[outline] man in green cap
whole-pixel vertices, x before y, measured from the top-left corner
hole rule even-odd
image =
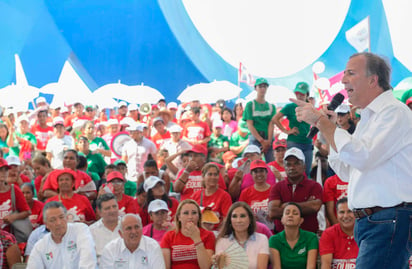
[[[243,114],[243,118],[246,122],[251,134],[249,137],[249,143],[257,146],[261,148],[261,150],[264,154],[266,162],[270,162],[273,161],[273,148],[272,150],[273,133],[274,127],[271,121],[273,117],[276,113],[276,107],[265,100],[265,96],[269,85],[268,81],[264,78],[258,78],[255,83],[254,87],[257,93],[255,99],[247,103]]]
[[[304,153],[306,162],[305,161],[306,167],[305,172],[309,177],[313,158],[313,144],[311,139],[306,137],[310,129],[310,125],[305,122],[301,122],[297,121],[295,109],[297,106],[294,102],[286,105],[274,116],[273,120],[276,125],[280,130],[288,135],[287,140],[287,149],[294,147],[299,148]],[[297,99],[308,103],[309,91],[309,85],[305,82],[298,82],[294,90]],[[289,120],[289,130],[282,125],[281,121],[284,116]]]

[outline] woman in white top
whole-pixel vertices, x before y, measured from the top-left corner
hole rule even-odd
[[[250,207],[246,202],[236,202],[230,207],[223,227],[218,237],[216,247],[216,254],[214,257],[214,264],[220,268],[230,263],[230,259],[228,259],[225,250],[229,248],[232,244],[239,244],[244,250],[247,255],[249,263],[248,268],[251,269],[267,269],[269,260],[269,251],[268,240],[266,236],[256,232],[256,220]]]

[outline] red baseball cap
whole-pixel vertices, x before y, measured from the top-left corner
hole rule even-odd
[[[188,151],[191,152],[200,153],[206,156],[208,155],[208,151],[206,147],[202,145],[198,144],[197,144],[193,146],[192,145],[192,149]]]
[[[51,181],[51,182],[55,182],[58,183],[58,177],[66,173],[72,175],[75,184],[77,176],[77,174],[74,170],[67,168],[63,168],[65,169],[56,169],[51,172],[50,171],[49,177]]]
[[[261,160],[256,160],[252,161],[252,162],[250,166],[250,169],[251,171],[257,168],[263,168],[267,169],[267,166],[265,162]]]
[[[279,147],[282,147],[286,148],[287,146],[286,140],[284,139],[276,139],[273,143],[273,149],[275,149]]]
[[[408,104],[412,103],[412,97],[410,97],[410,98],[406,100],[406,105],[410,105]]]
[[[109,182],[115,179],[121,179],[122,181],[126,181],[125,180],[122,174],[118,171],[114,171],[110,172],[107,176],[107,182]]]
[[[6,168],[10,169],[10,167],[7,162],[4,158],[0,158],[0,168],[3,167],[8,167]]]

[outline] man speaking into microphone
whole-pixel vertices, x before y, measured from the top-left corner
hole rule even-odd
[[[297,100],[290,100],[298,105],[296,112],[297,119],[317,127],[322,133],[331,146],[329,161],[331,166],[341,179],[349,181],[348,192],[349,206],[357,217],[354,235],[359,247],[359,252],[355,268],[408,268],[408,260],[411,254],[412,244],[412,112],[402,103],[393,97],[392,88],[390,84],[390,66],[383,58],[371,53],[358,53],[351,56],[347,64],[342,81],[348,94],[349,102],[354,105],[362,108],[361,119],[352,135],[342,129],[336,127],[336,114],[330,111],[323,113],[315,109],[311,104]],[[325,114],[331,116],[330,120]]]

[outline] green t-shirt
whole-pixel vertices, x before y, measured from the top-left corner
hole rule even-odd
[[[9,147],[7,144],[7,139],[8,139],[7,137],[5,141],[2,141],[0,138],[0,148],[9,148],[9,153],[3,152],[3,158],[7,158],[9,155],[12,156],[19,156],[19,147],[17,146],[13,147]]]
[[[295,109],[298,106],[294,103],[289,103],[282,108],[280,112],[286,116],[289,121],[289,125],[290,129],[297,127],[299,131],[299,134],[295,135],[288,135],[287,141],[289,141],[302,144],[311,144],[312,140],[308,138],[307,139],[307,135],[310,130],[310,126],[309,124],[305,122],[301,122],[297,121]]]
[[[260,133],[264,132],[264,139],[267,139],[268,133],[268,127],[270,123],[272,118],[276,113],[276,107],[272,104],[266,102],[262,104],[254,100],[247,102],[243,115],[243,120],[247,121],[252,119],[254,128]]]
[[[100,177],[104,174],[105,170],[105,168],[107,164],[104,160],[101,154],[93,154],[92,155],[91,150],[88,155],[84,157],[86,157],[88,165],[88,171],[91,172],[97,173]],[[79,152],[79,154],[85,155],[84,154]]]
[[[35,135],[29,132],[28,132],[24,134],[22,134],[18,132],[14,133],[19,137],[29,141],[34,145],[36,146],[37,145],[37,141]]]
[[[137,184],[138,183],[134,182],[128,180],[125,182],[124,189],[126,191],[124,191],[126,195],[128,195],[132,197],[135,197],[135,195],[137,191]]]
[[[316,234],[300,229],[300,235],[298,241],[292,250],[285,239],[285,232],[283,231],[275,235],[270,237],[269,242],[269,247],[278,250],[280,254],[281,260],[281,265],[282,269],[299,269],[306,268],[307,261],[308,251],[314,249],[318,249],[318,239]]]
[[[110,147],[109,147],[104,139],[100,137],[95,137],[93,140],[89,141],[89,149],[92,151],[94,151],[99,148],[103,148],[105,150],[110,150]]]
[[[208,143],[208,147],[223,148],[224,141],[225,143],[226,141],[229,145],[229,138],[228,140],[227,136],[221,135],[218,137],[216,137],[214,133],[209,137],[211,138],[209,142]],[[224,153],[225,152],[221,152],[212,157],[209,152],[208,158],[210,162],[215,162],[220,164],[224,164],[222,157]]]
[[[230,147],[237,147],[244,143],[246,142],[244,141],[248,141],[249,135],[248,133],[245,137],[242,137],[238,132],[234,132],[236,133],[233,133],[230,139],[229,144]],[[239,154],[236,156],[240,157],[242,156],[244,150]]]

